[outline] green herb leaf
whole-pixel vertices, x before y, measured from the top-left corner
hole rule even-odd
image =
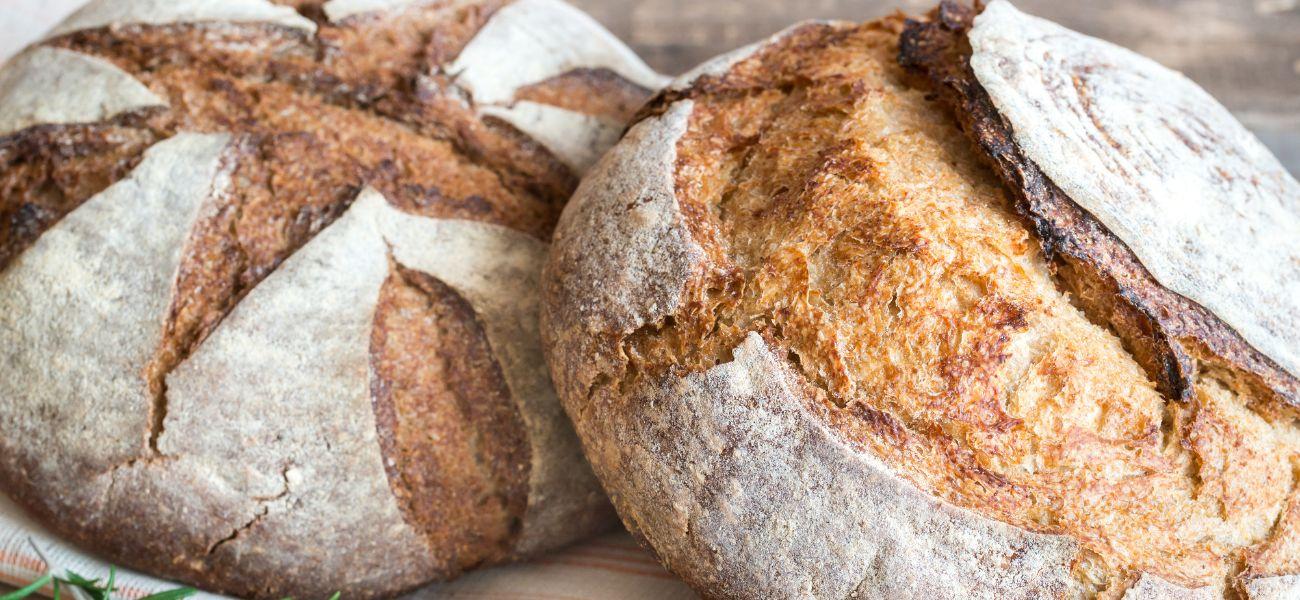
[[[181,600],[192,596],[196,594],[197,590],[193,588],[185,587],[151,594],[139,600]]]
[[[53,584],[53,600],[60,600],[64,585],[82,589],[92,600],[113,600],[113,594],[116,590],[116,567],[111,567],[106,583],[101,586],[99,578],[90,579],[69,569],[62,578],[48,573],[25,587],[6,594],[0,594],[0,600],[22,600],[37,592],[47,584]],[[197,594],[197,589],[189,587],[184,587],[158,592],[144,597],[139,600],[183,600]],[[338,600],[340,594],[336,593],[330,600]]]
[[[29,596],[35,593],[53,580],[52,575],[47,574],[28,585],[22,588],[6,594],[0,595],[0,600],[20,600]]]
[[[115,580],[115,568],[110,568],[110,573],[107,585],[101,586],[98,578],[92,580],[70,570],[66,571],[65,577],[61,579],[63,583],[82,589],[93,600],[112,600],[111,597]]]
[[[116,571],[114,566],[110,566],[110,571],[107,584],[106,585],[104,593],[106,600],[111,599],[112,594],[115,590]]]
[[[340,600],[341,594],[341,592],[337,591],[328,599],[331,600]]]

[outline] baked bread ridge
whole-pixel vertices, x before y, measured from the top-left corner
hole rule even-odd
[[[583,167],[662,79],[589,18],[558,0],[450,1],[188,2],[93,2],[0,71],[0,289],[0,344],[6,368],[0,410],[0,486],[53,530],[123,565],[243,597],[385,596],[473,568],[527,556],[606,528],[613,516],[552,389],[537,338],[537,281],[552,225]],[[510,63],[484,61],[483,46],[516,48]],[[527,104],[545,119],[516,118],[513,108]],[[481,72],[490,68],[511,75],[506,85]]]
[[[1255,330],[1251,341],[1212,308],[1245,297],[1272,307],[1261,311],[1284,321],[1296,311],[1274,306],[1300,279],[1293,265],[1273,265],[1268,279],[1273,288],[1264,294],[1242,292],[1251,282],[1196,281],[1165,263],[1157,276],[1131,248],[1143,241],[1133,230],[1149,212],[1125,224],[1126,215],[1089,198],[1087,206],[1074,198],[1096,196],[1098,183],[1064,165],[1057,149],[1047,149],[1031,133],[1040,127],[1014,118],[1034,111],[1022,103],[1039,90],[1026,80],[1011,87],[994,65],[1007,62],[1001,54],[1050,39],[1046,46],[1023,54],[1052,61],[1050,66],[1035,65],[1020,72],[1039,73],[1045,87],[1068,72],[1078,97],[1062,98],[1053,106],[1062,112],[1053,121],[1063,128],[1069,120],[1088,120],[1091,130],[1066,137],[1107,144],[1128,157],[1158,155],[1142,145],[1151,145],[1147,114],[1177,112],[1185,118],[1161,121],[1167,134],[1178,138],[1171,154],[1189,150],[1193,156],[1163,156],[1158,163],[1139,166],[1138,171],[1171,180],[1181,171],[1209,171],[1221,180],[1218,186],[1199,184],[1195,196],[1212,209],[1236,211],[1200,219],[1219,221],[1212,246],[1232,224],[1252,223],[1251,230],[1276,237],[1297,224],[1293,212],[1263,214],[1300,196],[1300,185],[1250,133],[1212,98],[1188,79],[1128,50],[1068,30],[1050,22],[1020,13],[1008,1],[996,0],[983,9],[945,0],[926,20],[911,21],[901,40],[900,62],[927,78],[1011,192],[1020,213],[1036,228],[1045,251],[1053,257],[1058,277],[1093,319],[1107,324],[1121,336],[1166,395],[1190,403],[1201,377],[1231,377],[1239,394],[1260,412],[1292,416],[1300,399],[1300,380],[1295,377],[1295,358],[1285,348],[1289,328],[1281,327],[1282,347],[1271,329],[1262,340],[1258,323],[1246,323]],[[1245,597],[1273,598],[1295,593],[1297,565],[1249,556],[1237,590]],[[1114,95],[1107,87],[1128,77],[1146,81],[1138,99],[1125,96],[1107,108],[1096,108],[1094,95]],[[1168,200],[1168,195],[1137,181],[1132,190],[1117,194],[1130,204]],[[1122,159],[1097,170],[1114,177],[1136,168]],[[1142,111],[1135,124],[1113,116]],[[1186,236],[1186,222],[1172,223],[1175,234]],[[1038,163],[1050,163],[1055,174],[1050,176]],[[1228,291],[1227,298],[1217,296],[1215,286]],[[1265,243],[1265,247],[1286,249],[1286,244]],[[1056,184],[1063,177],[1071,192]],[[1085,114],[1069,114],[1079,104]],[[1253,255],[1266,254],[1250,243]],[[1247,263],[1239,253],[1233,262]],[[998,87],[992,96],[985,85]],[[1071,156],[1089,153],[1078,148]]]
[[[1154,276],[1129,246],[1152,233],[1119,235],[1054,183],[1026,153],[970,66],[972,51],[967,36],[976,21],[976,10],[954,2],[944,2],[927,22],[915,21],[904,34],[899,60],[927,76],[976,142],[990,155],[993,166],[1017,197],[1020,211],[1032,221],[1050,254],[1062,256],[1064,279],[1076,289],[1087,310],[1112,323],[1143,358],[1144,366],[1167,394],[1186,399],[1201,363],[1245,373],[1249,384],[1263,394],[1276,394],[1279,406],[1300,404],[1300,381],[1295,374],[1295,359],[1277,353],[1278,341],[1262,340],[1274,351],[1262,353],[1212,310],[1214,293],[1203,283],[1178,282],[1183,286],[1199,286],[1184,296],[1159,280],[1184,277],[1165,266],[1162,277]],[[1114,53],[1117,64],[1133,63],[1141,69],[1130,75],[1119,69],[1114,77],[1160,77],[1163,81],[1148,87],[1176,90],[1173,101],[1150,100],[1147,104],[1160,107],[1184,96],[1200,115],[1194,128],[1167,123],[1163,126],[1188,150],[1222,147],[1222,159],[1213,154],[1198,162],[1209,168],[1217,161],[1244,160],[1239,155],[1249,155],[1250,165],[1228,164],[1220,171],[1257,169],[1257,180],[1273,189],[1262,191],[1256,186],[1234,192],[1237,176],[1227,178],[1226,190],[1212,189],[1201,195],[1220,198],[1266,196],[1284,200],[1300,192],[1300,186],[1226,110],[1187,79],[1135,54],[1017,12],[1008,2],[990,4],[1000,22],[1029,23],[1028,28],[1049,28],[1055,37],[1073,36],[1084,49],[1068,60],[1098,60],[1087,52]],[[1092,108],[1086,96],[1081,96],[1090,116],[1076,118],[1097,119],[1093,127],[1118,129],[1115,134],[1099,129],[1105,144],[1121,144],[1114,136],[1135,135],[1133,124],[1109,124],[1106,112]],[[1073,80],[1077,90],[1108,85],[1103,69],[1089,69],[1083,64]],[[1253,220],[1279,230],[1295,218],[1284,214]],[[1282,291],[1299,279],[1292,273],[1274,287]],[[1163,163],[1195,163],[1182,155]],[[1162,172],[1160,166],[1142,165],[1141,171]],[[1222,288],[1236,290],[1242,285],[1228,281]],[[1136,168],[1118,162],[1115,169]],[[1210,304],[1199,303],[1197,296],[1208,298]],[[1272,311],[1282,315],[1288,311],[1280,307]],[[1247,204],[1268,204],[1267,198]],[[1188,106],[1175,108],[1187,115]],[[1221,221],[1235,221],[1219,215]]]
[[[1023,223],[1007,193],[943,110],[927,105],[928,85],[908,76],[895,61],[902,16],[865,26],[830,23],[800,25],[740,54],[728,54],[661,92],[623,139],[585,178],[561,218],[543,277],[543,341],[562,402],[624,524],[705,597],[1284,597],[1296,579],[1287,569],[1257,572],[1252,565],[1293,562],[1295,434],[1286,418],[1252,403],[1272,400],[1220,373],[1206,374],[1184,405],[1147,378],[1140,356],[1070,303],[1034,230]],[[893,323],[873,343],[853,339],[855,324],[800,332],[812,318],[853,307],[847,301],[876,310]],[[938,404],[907,405],[908,377],[934,377]],[[744,254],[765,241],[809,237],[822,249]],[[871,207],[874,220],[782,229],[780,223],[816,222]],[[818,348],[817,331],[844,347],[878,357],[883,377],[859,365],[875,359]],[[877,245],[889,260],[855,265],[850,243]],[[1017,457],[1044,462],[1045,484],[1015,468]],[[733,304],[770,300],[768,313],[726,313]],[[966,527],[945,539],[948,529],[917,526],[926,516]],[[930,313],[947,320],[943,330],[911,328]],[[1077,431],[1053,436],[1052,410]],[[820,314],[800,306],[839,293],[840,305],[819,304]],[[1190,533],[1222,537],[1204,547],[1183,540]],[[924,517],[897,508],[926,497]],[[807,287],[761,289],[786,276]],[[953,269],[904,277],[888,269]],[[875,193],[881,182],[927,182]],[[934,222],[949,218],[962,233],[945,234]],[[848,73],[838,69],[871,54],[873,61]],[[1010,450],[1035,440],[1052,452]],[[996,250],[953,243],[967,235]],[[867,377],[870,391],[855,394],[856,377]],[[1002,267],[961,264],[969,255]]]

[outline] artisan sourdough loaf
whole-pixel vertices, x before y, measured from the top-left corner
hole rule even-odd
[[[607,526],[614,519],[550,385],[537,336],[538,280],[552,226],[583,170],[609,145],[661,78],[591,19],[557,0],[298,0],[98,0],[0,69],[0,487],[55,530],[120,564],[245,597],[377,597],[552,548]]]
[[[1027,15],[997,0],[980,11],[947,3],[923,19],[803,24],[695,70],[666,88],[584,180],[560,219],[543,280],[542,332],[556,386],[596,471],[626,525],[699,592],[712,598],[1294,598],[1300,591],[1299,413],[1300,186],[1224,108],[1183,77],[1137,55]]]

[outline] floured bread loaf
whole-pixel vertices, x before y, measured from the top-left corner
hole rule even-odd
[[[715,598],[1290,598],[1300,593],[1300,496],[1295,492],[1300,439],[1296,418],[1300,304],[1300,185],[1218,104],[1184,78],[1134,54],[1026,15],[997,0],[980,13],[948,4],[925,20],[805,24],[705,65],[670,86],[584,180],[560,220],[543,281],[543,337],[557,389],[623,522],[698,591]]]
[[[617,135],[660,78],[587,16],[556,0],[327,1],[95,1],[0,70],[0,456],[0,486],[54,529],[122,564],[244,597],[379,596],[560,545],[606,526],[613,516],[552,391],[537,338],[537,283],[551,229],[580,174]]]

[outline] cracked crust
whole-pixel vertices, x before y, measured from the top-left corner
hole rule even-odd
[[[1124,323],[1127,313],[1090,310],[1071,296],[1108,292],[1072,287],[1033,221],[1026,223],[1014,196],[921,80],[898,65],[902,16],[868,24],[814,23],[798,26],[752,48],[718,59],[665,90],[584,182],[562,216],[543,280],[543,337],[557,387],[595,469],[625,524],[705,597],[1223,597],[1281,590],[1295,555],[1294,465],[1300,456],[1300,432],[1274,395],[1248,372],[1204,361],[1193,386],[1180,396],[1147,372],[1154,360],[1132,341],[1144,322]]]
[[[565,118],[546,125],[557,140],[591,140],[584,152],[612,142],[588,130],[624,117],[648,90],[623,77],[647,69],[586,17],[553,1],[523,0],[531,25],[509,17],[512,4],[494,1],[297,3],[296,8],[245,0],[227,3],[100,2],[91,5],[26,56],[41,59],[11,68],[0,111],[14,126],[0,140],[0,361],[10,366],[0,392],[12,400],[0,406],[0,484],[51,528],[123,565],[244,597],[388,596],[425,582],[544,551],[608,526],[613,516],[555,396],[541,356],[536,289],[550,231],[580,172],[538,135],[489,115],[456,77],[490,81],[477,64],[452,74],[449,65],[502,17],[531,43],[556,44],[556,35],[604,40],[574,54],[561,70],[541,69],[538,81],[514,77],[520,93]],[[61,98],[36,112],[24,104],[35,94]],[[614,89],[607,101],[565,97]],[[70,67],[47,78],[49,65]]]

